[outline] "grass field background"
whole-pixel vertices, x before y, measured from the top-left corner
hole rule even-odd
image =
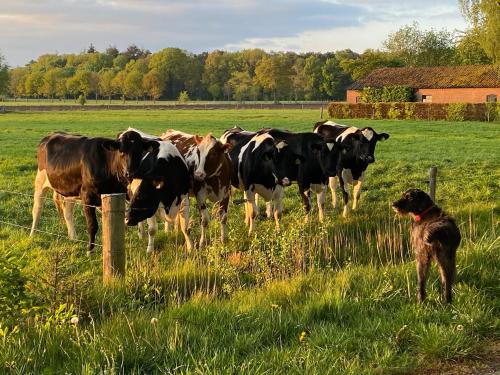
[[[29,239],[27,230],[10,225],[31,226],[31,197],[36,169],[36,146],[41,138],[56,129],[78,134],[113,136],[130,125],[156,135],[170,128],[202,134],[211,132],[216,136],[235,124],[251,130],[272,126],[295,131],[309,131],[318,119],[318,110],[245,110],[135,111],[24,113],[0,114],[0,221],[0,283],[0,306],[5,306],[5,313],[0,313],[0,373],[181,373],[192,372],[209,373],[232,372],[255,373],[403,373],[443,361],[479,355],[486,343],[498,340],[500,259],[498,231],[500,164],[500,127],[499,123],[341,120],[348,125],[371,126],[392,136],[377,146],[376,161],[368,170],[359,209],[344,220],[328,199],[326,223],[306,222],[295,185],[287,189],[281,235],[275,233],[272,221],[259,220],[255,236],[246,236],[242,206],[230,205],[229,242],[225,247],[217,242],[219,227],[214,220],[210,227],[211,246],[186,255],[181,236],[174,233],[159,233],[156,245],[158,252],[148,257],[145,240],[140,240],[133,228],[127,230],[127,275],[125,281],[104,289],[101,284],[101,257],[86,257],[84,244],[68,241],[51,200],[47,199],[40,229],[61,237],[41,233]],[[438,166],[437,203],[456,217],[464,239],[458,253],[458,271],[454,305],[446,307],[439,302],[439,281],[434,267],[428,283],[429,300],[420,306],[415,303],[416,281],[412,252],[408,245],[409,219],[395,218],[389,204],[409,187],[427,188],[428,168]],[[82,215],[76,208],[79,240],[87,240]],[[192,237],[197,240],[199,224],[194,211]]]

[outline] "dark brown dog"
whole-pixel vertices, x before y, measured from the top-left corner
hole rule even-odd
[[[426,297],[425,286],[429,268],[432,258],[437,262],[440,274],[443,299],[450,304],[452,297],[452,285],[454,281],[456,269],[456,252],[461,240],[460,232],[454,220],[440,209],[424,191],[417,189],[410,189],[403,193],[402,198],[392,204],[393,209],[401,215],[412,214],[416,220],[411,233],[412,243],[416,253],[418,284],[419,284],[418,299],[421,303]]]

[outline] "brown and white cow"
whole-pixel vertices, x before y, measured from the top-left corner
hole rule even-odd
[[[218,215],[221,227],[221,242],[224,243],[227,239],[227,215],[231,189],[231,161],[227,153],[231,148],[230,143],[222,143],[209,133],[203,137],[174,130],[169,130],[160,136],[163,140],[172,142],[183,156],[188,166],[191,178],[190,185],[190,192],[196,199],[201,221],[201,234],[199,244],[201,248],[206,242],[206,231],[210,220],[207,210],[206,203],[207,199],[218,206]]]

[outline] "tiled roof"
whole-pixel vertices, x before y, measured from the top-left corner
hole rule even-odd
[[[500,80],[499,69],[492,65],[469,65],[467,66],[451,66],[417,67],[380,68],[373,71],[365,77],[360,79],[352,84],[348,89],[360,90],[366,87],[373,87],[378,88],[386,86],[403,85],[412,87],[416,89],[421,88],[485,88],[500,87]]]

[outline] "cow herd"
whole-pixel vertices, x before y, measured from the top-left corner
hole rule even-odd
[[[194,197],[201,221],[199,247],[207,242],[206,232],[209,221],[207,201],[215,202],[221,229],[221,242],[227,241],[227,217],[232,188],[239,190],[244,194],[245,220],[249,234],[253,233],[258,212],[258,196],[266,200],[266,215],[274,219],[278,231],[283,207],[284,188],[296,182],[308,221],[311,208],[311,192],[316,194],[320,221],[324,220],[324,209],[327,186],[331,189],[333,207],[336,206],[336,186],[338,181],[343,197],[343,216],[348,215],[349,185],[353,185],[352,208],[356,209],[365,172],[369,164],[375,161],[374,153],[377,142],[389,139],[386,133],[379,134],[369,127],[359,129],[326,121],[316,124],[311,132],[296,133],[267,127],[255,132],[236,127],[226,130],[218,140],[210,133],[203,137],[173,130],[168,131],[158,136],[152,136],[131,128],[118,134],[115,139],[54,133],[42,139],[38,147],[38,170],[36,175],[31,236],[35,231],[39,221],[44,198],[49,188],[53,189],[56,202],[67,225],[69,238],[75,238],[73,215],[75,200],[81,200],[88,233],[88,250],[93,251],[98,225],[95,209],[101,205],[100,194],[127,193],[129,207],[126,217],[126,225],[137,225],[146,220],[148,224],[148,251],[154,251],[154,234],[157,230],[156,214],[160,215],[167,223],[177,223],[184,236],[188,251],[194,246],[188,231],[190,203],[189,197]]]

